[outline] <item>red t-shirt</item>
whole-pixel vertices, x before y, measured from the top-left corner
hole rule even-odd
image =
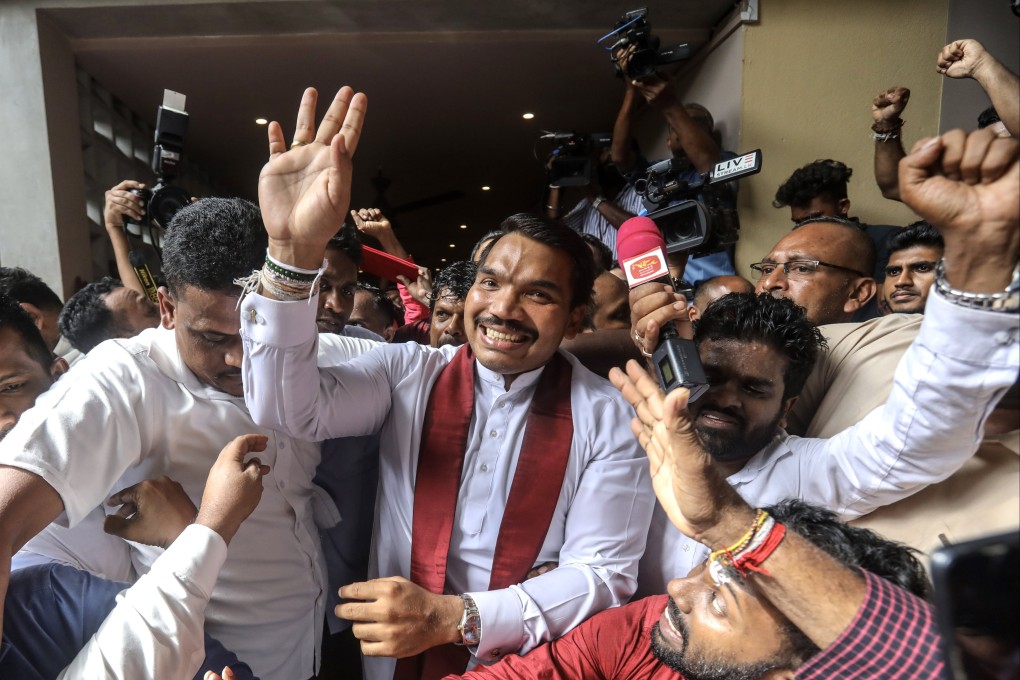
[[[835,678],[858,678],[898,680],[906,678],[940,678],[943,668],[940,641],[931,606],[919,598],[873,574],[862,572],[867,582],[867,591],[855,618],[834,642],[799,668],[796,674],[797,680],[831,680]],[[669,669],[655,658],[650,648],[650,631],[667,606],[668,596],[661,595],[643,599],[618,608],[606,610],[592,617],[559,639],[542,645],[524,656],[508,656],[493,666],[481,666],[462,677],[473,680],[535,678],[546,680],[639,680],[683,680],[679,674]]]

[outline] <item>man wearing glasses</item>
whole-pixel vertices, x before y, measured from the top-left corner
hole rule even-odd
[[[855,223],[838,217],[821,217],[806,220],[776,244],[762,261],[751,265],[757,293],[769,293],[774,297],[790,299],[806,309],[808,320],[815,325],[849,322],[877,293],[876,280],[868,272],[874,271],[876,255],[874,243]]]

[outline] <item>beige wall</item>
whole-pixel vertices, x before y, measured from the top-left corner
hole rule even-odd
[[[871,223],[906,224],[915,219],[906,207],[882,198],[873,179],[870,104],[873,95],[890,85],[905,84],[912,89],[904,134],[907,149],[922,135],[938,134],[942,83],[934,68],[934,57],[945,42],[948,0],[771,0],[760,4],[760,23],[745,28],[740,150],[763,148],[763,169],[759,175],[743,180],[740,193],[741,239],[737,249],[737,272],[747,272],[747,264],[761,258],[790,227],[788,209],[777,210],[770,206],[776,189],[796,168],[820,158],[834,158],[846,163],[854,170],[849,189],[853,215]]]

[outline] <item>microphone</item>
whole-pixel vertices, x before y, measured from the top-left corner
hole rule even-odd
[[[673,288],[673,283],[667,264],[665,242],[654,221],[647,217],[637,216],[627,220],[618,230],[617,243],[618,258],[631,289],[649,282],[666,284]],[[706,391],[709,386],[695,343],[691,340],[679,336],[674,324],[670,323],[661,328],[659,342],[651,357],[652,364],[662,388],[666,393],[678,387],[686,387],[690,392],[689,401],[694,401]]]

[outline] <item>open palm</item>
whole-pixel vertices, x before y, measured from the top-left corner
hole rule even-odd
[[[271,252],[294,265],[318,268],[326,244],[342,224],[349,206],[354,154],[359,140],[367,106],[367,97],[344,86],[336,95],[318,127],[315,122],[317,91],[311,87],[305,91],[299,108],[293,142],[288,149],[281,126],[273,121],[268,129],[270,158],[260,173],[258,193],[261,211],[270,242]]]

